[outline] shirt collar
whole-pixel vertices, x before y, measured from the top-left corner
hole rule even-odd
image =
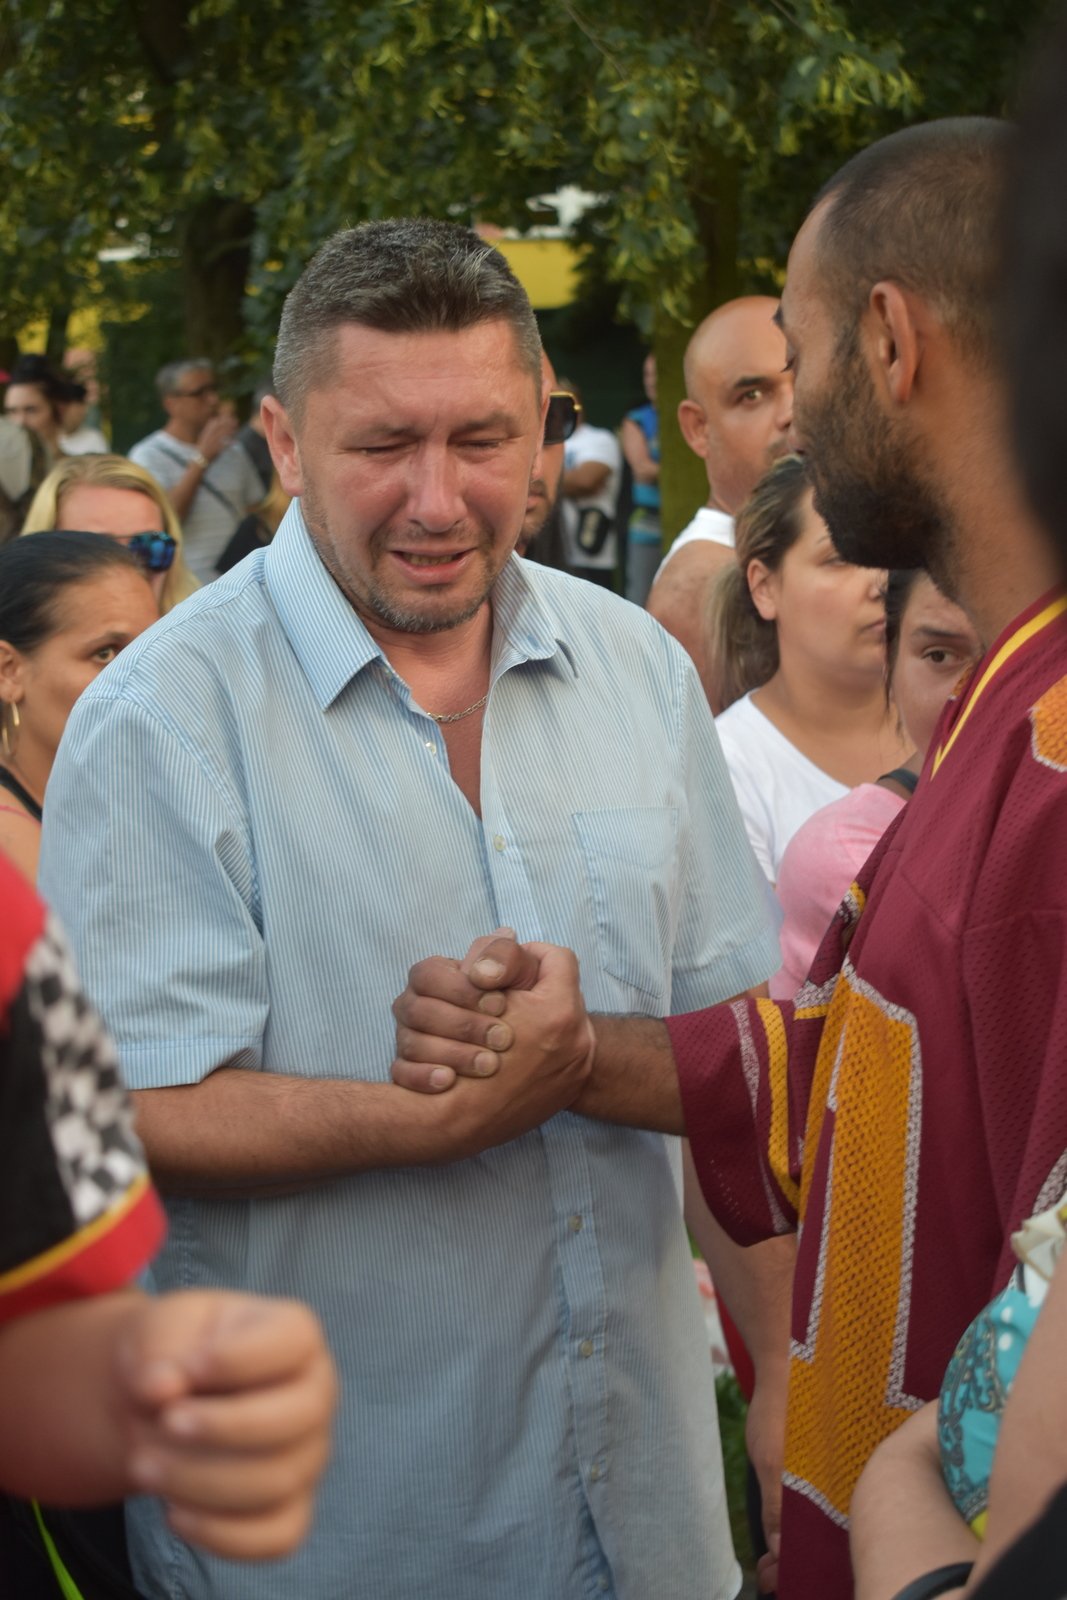
[[[318,704],[324,711],[363,668],[385,656],[323,564],[306,529],[299,501],[293,500],[264,556],[264,581],[284,631],[308,679]],[[532,567],[513,556],[505,565],[493,588],[494,631],[491,681],[514,665],[531,660],[553,661],[571,677],[577,676],[576,661],[550,604],[538,594]]]
[[[539,580],[542,568],[513,555],[499,574],[492,592],[494,631],[492,680],[511,666],[527,661],[549,661],[565,675],[576,678],[578,674],[574,651],[551,604],[550,594]]]

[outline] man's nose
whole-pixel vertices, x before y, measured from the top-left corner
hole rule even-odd
[[[794,393],[792,378],[786,378],[779,390],[776,421],[780,432],[784,435],[788,434],[792,442],[792,433]]]
[[[462,519],[465,513],[460,465],[449,450],[425,449],[416,453],[412,462],[408,493],[408,513],[412,520],[430,532],[446,532]]]

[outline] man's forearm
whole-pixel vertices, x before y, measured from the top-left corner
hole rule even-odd
[[[738,1329],[756,1369],[757,1379],[785,1374],[789,1355],[790,1317],[797,1236],[790,1234],[747,1247],[736,1244],[726,1233],[710,1211],[700,1189],[688,1143],[683,1152],[685,1219],[696,1243],[707,1262],[711,1277]]]
[[[940,1468],[937,1445],[936,1404],[926,1406],[879,1446],[860,1478],[850,1503],[850,1537],[856,1600],[891,1600],[905,1585],[936,1569],[974,1560],[981,1547],[951,1502]],[[962,1583],[952,1593],[959,1594]]]
[[[592,1018],[597,1044],[590,1080],[572,1109],[591,1118],[672,1134],[684,1134],[685,1130],[676,1068],[666,1028],[661,1021],[637,1017],[623,1018],[596,1016]]]
[[[222,1067],[196,1084],[135,1092],[138,1133],[144,1143],[155,1181],[164,1192],[182,1194],[252,1195],[307,1186],[362,1171],[456,1159],[462,1153],[455,1138],[465,1105],[408,1095],[391,1084],[294,1077]]]
[[[138,1126],[157,1185],[170,1194],[252,1197],[298,1189],[369,1170],[453,1162],[515,1139],[572,1104],[587,1082],[590,1050],[586,1023],[581,1047],[557,1058],[551,1028],[525,1070],[510,1062],[488,1079],[461,1079],[444,1095],[413,1095],[391,1083],[290,1076],[222,1067],[197,1084],[136,1092]]]

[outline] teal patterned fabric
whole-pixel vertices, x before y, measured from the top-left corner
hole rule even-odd
[[[950,1361],[939,1399],[939,1437],[943,1475],[957,1509],[978,1534],[983,1533],[992,1464],[1002,1413],[1024,1350],[1040,1309],[1040,1297],[1031,1298],[1022,1287],[1021,1268],[1012,1284],[988,1305],[968,1327]]]

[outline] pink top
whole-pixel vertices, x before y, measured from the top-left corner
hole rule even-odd
[[[781,860],[776,887],[784,915],[779,938],[783,965],[769,982],[771,998],[791,1000],[805,979],[816,952],[838,906],[880,837],[907,801],[879,784],[862,784],[815,812],[792,836]]]

